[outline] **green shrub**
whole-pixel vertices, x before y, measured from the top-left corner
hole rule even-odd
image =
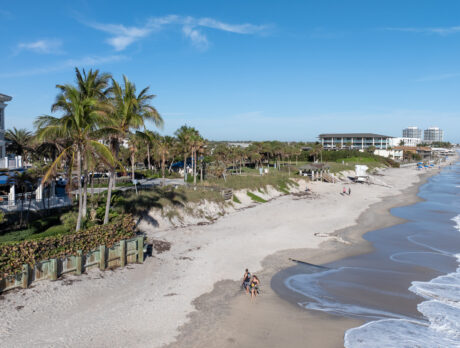
[[[67,213],[61,215],[60,218],[61,223],[65,226],[70,230],[74,230],[76,226],[78,216],[78,212],[74,211],[71,211]]]
[[[48,228],[48,229],[41,233],[34,234],[28,239],[37,239],[60,235],[69,234],[69,233],[74,230],[70,230],[64,225],[57,225],[53,226]]]
[[[35,227],[31,227],[26,229],[10,232],[0,236],[0,243],[13,242],[21,241],[26,239],[36,233],[37,233],[37,228]]]
[[[233,201],[234,202],[240,204],[241,204],[241,202],[236,195],[233,194],[233,199],[232,197]]]
[[[260,197],[256,195],[255,194],[248,191],[247,194],[252,200],[259,203],[263,203],[267,202],[267,201]]]
[[[28,264],[32,266],[37,262],[52,258],[59,258],[76,254],[79,249],[85,252],[97,249],[100,245],[104,245],[109,248],[122,239],[127,239],[135,236],[135,223],[131,215],[126,215],[115,219],[112,223],[105,225],[97,225],[87,229],[72,233],[56,235],[40,239],[28,240],[20,242],[7,243],[0,245],[0,276],[5,277],[20,271],[23,264]],[[43,233],[49,233],[64,232],[64,227],[56,226],[51,230]]]

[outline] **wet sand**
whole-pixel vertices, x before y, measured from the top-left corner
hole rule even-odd
[[[66,280],[72,280],[72,286],[65,286],[69,282],[39,282],[31,288],[20,292],[5,294],[0,311],[0,346],[25,347],[32,345],[39,347],[59,346],[84,347],[162,347],[169,344],[173,347],[250,347],[255,345],[267,347],[295,346],[334,347],[343,345],[343,332],[348,328],[359,325],[361,321],[306,311],[294,303],[280,299],[270,285],[277,290],[273,275],[293,265],[292,258],[318,264],[372,250],[369,243],[362,240],[361,235],[370,230],[403,222],[387,213],[390,207],[414,203],[421,173],[412,168],[386,169],[379,179],[387,185],[353,185],[351,196],[340,194],[343,184],[309,183],[308,187],[314,192],[314,198],[286,195],[263,204],[253,204],[253,207],[235,211],[208,225],[196,225],[162,230],[156,226],[142,226],[148,238],[170,244],[172,249],[146,259],[142,265],[134,265],[111,272],[91,271],[81,276],[67,276]],[[253,303],[239,288],[238,280],[246,267],[260,276],[263,294]],[[349,226],[339,232],[333,230]],[[411,190],[405,189],[415,183]],[[305,191],[305,186],[296,189]]]
[[[295,268],[290,258],[307,262],[316,265],[323,265],[346,257],[372,252],[372,244],[362,238],[363,233],[400,224],[407,221],[390,214],[391,208],[413,204],[421,200],[417,195],[418,189],[434,172],[421,175],[421,180],[396,196],[384,198],[381,202],[371,205],[358,219],[356,225],[332,233],[350,244],[333,241],[324,241],[318,249],[297,249],[285,250],[266,257],[262,263],[263,271],[257,273],[262,283],[262,293],[253,303],[243,291],[237,291],[238,283],[230,281],[218,283],[212,292],[201,296],[193,302],[198,310],[190,315],[190,322],[181,328],[177,341],[166,347],[252,347],[256,345],[262,347],[343,347],[343,338],[345,330],[364,324],[363,320],[336,316],[322,312],[308,311],[297,304],[306,299],[284,287],[283,282],[289,275],[301,272],[316,272],[319,268],[299,263]]]

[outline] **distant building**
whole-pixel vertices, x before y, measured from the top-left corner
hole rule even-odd
[[[324,149],[352,149],[363,150],[368,148],[372,146],[378,149],[387,149],[389,146],[389,141],[390,137],[388,136],[370,133],[333,133],[329,134],[320,134],[319,137],[321,143]]]
[[[395,138],[390,138],[389,141],[389,146],[393,147],[400,146],[407,146],[414,147],[421,143],[423,139],[419,138],[408,138],[404,137],[400,138],[401,137],[397,137]]]
[[[416,138],[421,139],[422,137],[422,130],[415,126],[411,126],[404,129],[403,130],[402,138]]]
[[[430,127],[424,131],[424,141],[429,142],[442,142],[443,140],[443,130],[437,127]]]
[[[419,146],[415,147],[409,146],[398,146],[393,149],[395,150],[401,150],[405,153],[412,153],[420,155],[423,160],[430,160],[432,155],[432,149],[429,147],[425,147]]]
[[[251,145],[251,142],[228,142],[228,146],[233,147],[247,148],[248,147]]]
[[[2,159],[5,158],[6,154],[5,130],[5,114],[4,110],[6,106],[6,102],[12,101],[12,97],[5,95],[0,93],[0,154]]]
[[[394,149],[387,149],[389,150],[381,149],[376,149],[374,152],[374,154],[380,156],[396,160],[398,161],[403,160],[403,150],[398,148],[398,149],[392,148]]]

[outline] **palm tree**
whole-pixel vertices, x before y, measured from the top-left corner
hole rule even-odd
[[[165,168],[166,158],[169,154],[170,148],[170,142],[167,137],[162,136],[158,136],[155,140],[155,148],[157,153],[160,157],[161,163],[162,181],[162,185],[165,186]]]
[[[99,101],[98,108],[102,109],[107,112],[111,110],[111,106],[108,102],[108,97],[111,90],[109,83],[111,75],[107,73],[100,73],[99,70],[94,70],[90,69],[88,73],[83,69],[82,74],[78,68],[75,68],[77,86],[80,92],[81,98],[94,98]],[[83,201],[82,214],[86,219],[87,213],[88,179],[89,179],[88,172],[88,161],[92,154],[88,154],[83,162],[83,168],[84,172],[83,179]]]
[[[100,104],[99,100],[93,97],[83,97],[78,88],[70,85],[59,85],[60,92],[56,98],[56,102],[52,105],[51,112],[64,112],[61,118],[46,115],[38,117],[35,123],[37,130],[37,139],[42,140],[60,138],[72,140],[69,146],[63,149],[61,153],[51,165],[44,177],[43,182],[48,181],[60,163],[68,156],[72,159],[71,160],[68,167],[72,168],[76,157],[76,161],[78,180],[78,214],[76,228],[77,232],[80,228],[83,215],[82,174],[82,169],[84,161],[90,156],[96,156],[101,160],[110,165],[114,166],[114,160],[107,147],[94,139],[94,132],[101,123],[105,122],[106,116],[104,110],[100,108]]]
[[[25,129],[18,129],[14,126],[13,129],[8,129],[5,133],[5,138],[9,143],[7,146],[7,150],[15,154],[15,155],[22,156],[27,161],[27,155],[30,150],[31,152],[31,143],[33,136],[32,132]]]
[[[204,140],[198,132],[196,133],[191,135],[191,143],[190,141],[191,146],[193,163],[193,169],[194,185],[196,185],[196,178],[197,168],[196,164],[197,160],[197,153],[204,145]]]
[[[163,126],[163,119],[154,107],[149,102],[156,96],[148,93],[149,87],[144,88],[139,94],[136,94],[136,86],[123,75],[123,87],[112,78],[112,87],[111,91],[112,95],[111,102],[113,109],[111,116],[105,124],[102,130],[103,134],[108,138],[110,149],[114,157],[118,159],[121,142],[128,137],[132,130],[138,130],[145,126],[147,120],[153,121],[157,127]],[[105,215],[104,220],[104,224],[108,222],[112,189],[115,179],[115,166],[111,168],[110,172]]]
[[[199,133],[196,129],[192,127],[188,127],[187,125],[183,125],[177,130],[176,130],[175,134],[178,140],[178,144],[181,151],[184,157],[184,163],[183,167],[184,171],[184,180],[186,180],[186,166],[187,158],[190,153],[191,156],[192,148],[192,138],[197,135],[199,135]]]

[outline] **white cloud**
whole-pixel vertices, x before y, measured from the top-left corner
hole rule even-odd
[[[62,43],[59,39],[42,39],[33,42],[23,43],[19,43],[17,46],[17,52],[25,50],[43,54],[57,54],[62,53],[61,49]]]
[[[234,25],[226,23],[210,18],[203,18],[198,20],[197,21],[197,25],[200,26],[216,29],[224,31],[236,33],[241,34],[252,34],[263,31],[268,27],[260,24],[260,26],[251,24],[240,24]]]
[[[206,49],[208,45],[208,42],[207,37],[198,30],[191,26],[187,25],[185,25],[182,30],[183,30],[184,35],[190,39],[193,45],[199,48]]]
[[[127,57],[120,55],[112,55],[104,57],[98,56],[89,56],[83,57],[79,59],[70,59],[63,61],[57,63],[52,65],[39,68],[32,69],[13,72],[4,73],[0,73],[0,78],[5,78],[24,77],[29,76],[46,74],[60,71],[76,67],[89,67],[98,66],[103,64],[116,62],[128,59]]]
[[[85,23],[91,27],[109,34],[112,36],[105,41],[117,51],[121,51],[127,48],[131,44],[148,36],[155,32],[159,32],[169,26],[177,26],[181,27],[182,33],[191,41],[194,46],[204,49],[208,47],[208,41],[207,37],[203,31],[204,28],[217,30],[240,34],[254,34],[264,32],[267,27],[262,25],[244,24],[231,24],[223,22],[210,18],[196,18],[188,16],[186,17],[174,15],[150,18],[144,26],[136,27],[129,27],[119,24]]]
[[[152,31],[148,28],[126,27],[122,25],[104,24],[94,23],[89,25],[93,28],[114,35],[106,41],[117,51],[122,51],[131,44],[136,41],[148,35]]]
[[[390,31],[410,32],[417,33],[421,33],[436,34],[444,36],[447,35],[458,33],[460,32],[460,26],[452,26],[450,27],[427,27],[423,28],[411,27],[393,27],[385,28],[385,30]]]

